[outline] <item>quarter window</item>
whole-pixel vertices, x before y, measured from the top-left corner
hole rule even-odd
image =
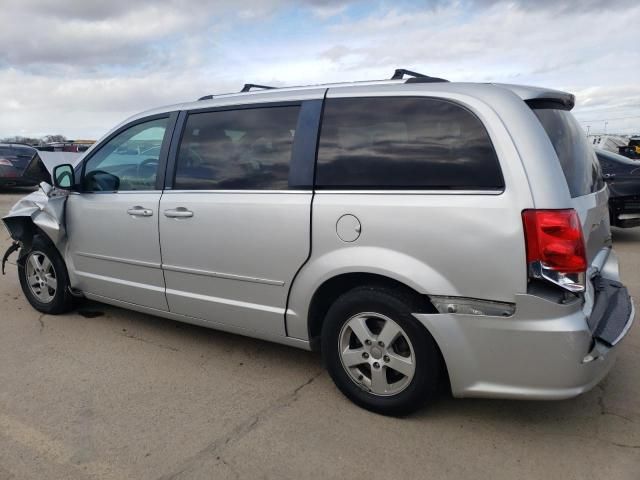
[[[534,108],[533,110],[548,136],[556,152],[566,180],[572,198],[583,196],[601,190],[604,185],[601,169],[594,151],[587,139],[581,126],[569,111],[551,108]]]
[[[155,190],[161,148],[169,120],[167,117],[134,125],[120,133],[106,143],[86,162],[83,182],[84,191],[126,191]]]
[[[299,106],[284,106],[280,107],[266,107],[224,111],[193,113],[188,116],[178,154],[174,189],[204,190],[267,189],[287,189],[292,149],[299,110]]]
[[[504,184],[495,150],[481,121],[468,110],[452,102],[429,98],[401,97],[376,97],[370,98],[327,99],[324,112],[317,164],[316,187],[323,189],[502,189]]]

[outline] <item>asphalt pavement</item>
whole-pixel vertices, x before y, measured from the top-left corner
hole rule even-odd
[[[457,399],[444,395],[433,405],[405,419],[387,418],[358,408],[341,395],[324,371],[318,354],[167,320],[86,301],[77,312],[59,316],[42,315],[30,307],[22,294],[14,267],[9,267],[7,276],[0,278],[0,479],[234,479],[238,478],[301,479],[310,478],[353,479],[577,479],[640,480],[640,327],[636,324],[621,346],[617,364],[601,386],[575,399],[553,402]],[[614,244],[621,261],[623,279],[635,298],[640,299],[640,230],[614,230]],[[0,214],[4,214],[25,191],[16,189],[0,194]],[[10,245],[8,234],[0,228],[0,251]]]

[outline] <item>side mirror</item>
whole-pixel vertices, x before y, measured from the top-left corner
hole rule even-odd
[[[56,188],[67,190],[71,190],[74,185],[74,170],[72,164],[62,164],[54,167],[53,172],[53,183]]]

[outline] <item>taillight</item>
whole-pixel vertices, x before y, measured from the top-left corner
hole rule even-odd
[[[0,158],[0,165],[5,166],[13,166],[12,162],[9,160],[4,158]]]
[[[584,240],[580,220],[576,211],[572,209],[564,210],[526,210],[522,212],[525,235],[527,259],[531,276],[538,278],[543,278],[559,285],[571,291],[584,291],[584,281],[587,268],[587,263]]]

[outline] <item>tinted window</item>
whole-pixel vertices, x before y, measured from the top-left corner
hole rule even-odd
[[[26,167],[29,162],[35,155],[37,151],[34,149],[29,147],[15,146],[0,146],[0,158],[8,161],[16,168],[22,169]]]
[[[158,170],[160,151],[169,121],[168,117],[138,124],[131,127],[118,134],[97,150],[95,154],[86,162],[83,183],[84,191],[123,191],[154,190],[156,186],[156,178]]]
[[[589,194],[599,190],[604,186],[600,167],[593,148],[589,143],[583,130],[570,112],[565,110],[540,108],[533,110],[546,132],[557,154],[572,197],[577,197]]]
[[[36,150],[32,148],[27,147],[11,146],[10,147],[0,146],[0,156],[6,156],[25,157],[32,158],[36,152]]]
[[[299,106],[285,106],[281,107],[267,107],[227,111],[219,111],[189,114],[178,155],[174,188],[179,189],[287,189],[292,148],[299,110]]]
[[[504,186],[496,154],[486,131],[479,119],[469,111],[451,102],[427,98],[381,98],[328,99],[325,106],[318,157],[316,181],[318,188],[443,189],[498,189]]]

